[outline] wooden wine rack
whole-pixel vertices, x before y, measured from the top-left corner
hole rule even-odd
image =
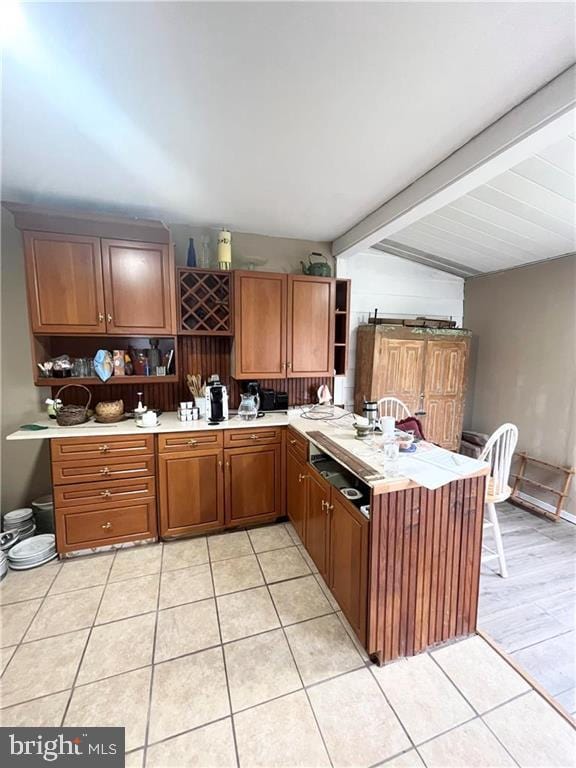
[[[234,332],[233,324],[232,287],[232,273],[228,271],[208,270],[180,267],[178,271],[179,300],[179,334],[188,335],[219,336],[232,336]]]

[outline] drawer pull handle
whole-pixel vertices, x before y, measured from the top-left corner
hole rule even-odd
[[[100,495],[103,497],[111,497],[112,495],[111,491],[107,489],[103,491],[102,490]]]
[[[290,443],[291,445],[295,445],[297,444],[297,440],[295,439],[290,439]]]
[[[107,322],[110,323],[112,322],[112,315],[109,313],[107,313]]]
[[[259,438],[260,436],[256,434],[252,434],[251,433],[250,438],[254,440]]]
[[[198,444],[198,440],[194,439],[191,439],[187,441],[187,444],[192,447]]]
[[[109,475],[110,473],[110,469],[107,465],[99,470],[100,474],[105,475]]]
[[[101,528],[105,530],[110,530],[112,527],[112,523],[110,522],[106,522],[106,523],[101,525]]]
[[[104,444],[99,446],[99,451],[102,452],[106,452],[110,450],[109,446],[106,444]]]
[[[301,482],[302,482],[302,480],[306,479],[307,475],[305,474],[299,474],[298,477],[298,481]]]
[[[98,322],[101,323],[104,321],[104,314],[101,312],[99,312],[98,315]]]

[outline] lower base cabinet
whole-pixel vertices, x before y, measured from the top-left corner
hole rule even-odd
[[[234,448],[225,450],[225,491],[226,523],[240,524],[271,520],[283,514],[282,493],[282,451],[280,443],[270,445],[260,445],[249,448]]]
[[[342,610],[361,642],[365,643],[367,631],[368,570],[369,554],[369,522],[358,509],[320,475],[316,469],[288,450],[287,463],[287,512],[291,521],[322,576],[328,585]]]
[[[330,511],[330,564],[329,585],[344,614],[362,643],[366,641],[369,522],[356,507],[343,497],[336,489],[332,489]]]
[[[283,433],[278,429],[269,430],[261,429],[250,433],[246,430],[231,430],[226,433],[196,433],[192,438],[185,434],[168,434],[159,436],[158,474],[159,478],[159,517],[161,537],[174,537],[197,534],[214,530],[254,523],[272,521],[284,514],[283,443]]]
[[[224,490],[223,451],[218,449],[203,449],[201,453],[165,455],[160,455],[158,461],[159,483],[159,511],[160,535],[168,537],[182,535],[224,527]]]
[[[331,490],[330,484],[314,469],[310,467],[308,473],[307,484],[306,533],[304,542],[307,550],[318,568],[319,572],[327,583],[329,583],[329,505]]]
[[[286,462],[287,470],[287,514],[299,537],[304,543],[305,537],[305,530],[307,499],[308,479],[307,463],[301,460],[292,450],[288,449]]]

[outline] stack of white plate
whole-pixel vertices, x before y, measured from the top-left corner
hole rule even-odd
[[[8,551],[7,555],[10,568],[16,570],[24,570],[36,567],[44,564],[56,558],[55,536],[52,534],[42,534],[17,544]]]
[[[34,535],[36,528],[34,520],[34,514],[32,508],[22,508],[6,513],[3,517],[3,530],[6,532],[18,532],[20,541]]]
[[[6,556],[4,552],[0,550],[0,581],[6,576],[8,569],[8,562]]]

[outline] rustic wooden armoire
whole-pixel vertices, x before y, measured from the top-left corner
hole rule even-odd
[[[363,324],[357,328],[355,384],[355,412],[361,415],[364,399],[375,400],[388,396],[399,397],[421,421],[427,439],[448,449],[458,450],[463,420],[471,332],[466,330],[417,328],[383,324]]]

